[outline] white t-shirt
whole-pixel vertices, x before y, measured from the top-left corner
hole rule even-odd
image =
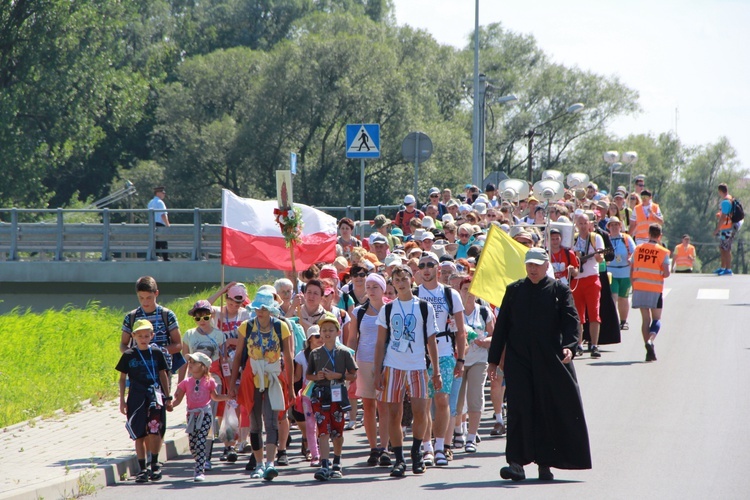
[[[307,371],[308,363],[308,357],[303,348],[294,358],[294,361],[302,367],[303,379],[303,386],[306,382],[305,375]]]
[[[240,324],[250,318],[250,313],[246,308],[240,307],[236,315],[229,315],[224,307],[224,312],[222,312],[222,308],[218,306],[212,306],[212,310],[214,314],[213,319],[216,327],[224,333],[227,339],[232,338],[238,338],[238,334],[237,330]]]
[[[208,334],[202,334],[195,328],[187,331],[182,338],[183,343],[187,345],[188,349],[191,354],[199,351],[207,354],[214,362],[218,359],[220,354],[219,350],[225,341],[225,335],[219,330],[215,328]]]
[[[472,314],[465,313],[465,320],[466,326],[474,330],[478,334],[477,339],[483,340],[487,337],[486,324],[480,310],[480,305],[476,304]],[[478,363],[487,363],[488,359],[488,349],[476,345],[473,340],[469,344],[464,357],[465,361],[464,366],[471,366]],[[492,313],[489,308],[486,308],[487,314],[491,315]],[[491,320],[490,316],[488,316],[487,320]]]
[[[424,325],[418,298],[414,297],[409,301],[394,300],[391,307],[389,344],[387,345],[383,365],[402,370],[426,370],[424,334]],[[428,302],[427,311],[427,337],[435,335],[438,331],[433,307]],[[384,306],[378,313],[377,325],[387,328],[385,315],[386,307]]]
[[[449,313],[447,303],[445,299],[445,285],[438,283],[437,287],[431,290],[426,289],[423,284],[418,287],[418,296],[431,304],[435,311],[436,322],[439,332],[448,330],[453,332],[457,331],[455,321],[452,317],[446,329]],[[453,356],[453,348],[450,338],[445,336],[437,337],[438,357]],[[453,314],[465,311],[464,310],[463,304],[459,293],[455,290],[451,289],[453,301]]]
[[[581,257],[582,256],[588,255],[605,248],[603,238],[598,234],[591,232],[587,238],[578,237],[574,246],[574,250],[580,252]],[[594,256],[592,257],[583,264],[583,268],[578,275],[577,279],[593,276],[598,276],[599,272],[599,264]],[[590,238],[592,234],[595,236],[594,243],[593,246]]]

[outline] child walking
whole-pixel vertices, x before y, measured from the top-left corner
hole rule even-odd
[[[322,341],[324,345],[310,352],[307,371],[307,379],[314,382],[311,400],[314,417],[318,425],[319,447],[321,458],[321,468],[313,474],[316,480],[325,481],[331,478],[341,478],[343,474],[341,463],[341,454],[343,446],[344,414],[351,408],[344,382],[356,380],[357,366],[353,356],[343,345],[337,345],[336,341],[340,328],[339,319],[327,311],[318,322]],[[330,450],[329,438],[333,440],[334,450],[333,465],[329,464]]]
[[[194,478],[195,482],[201,482],[205,480],[205,466],[207,459],[207,438],[213,419],[211,401],[225,401],[230,398],[226,395],[218,394],[216,381],[211,377],[209,372],[212,361],[203,351],[187,354],[189,376],[177,385],[174,401],[172,407],[177,407],[185,396],[187,401],[187,426],[186,431],[189,435],[189,444],[191,452],[196,462]]]
[[[303,449],[306,459],[311,459],[310,466],[315,467],[321,466],[317,437],[317,426],[309,397],[304,393],[307,383],[312,384],[314,382],[308,382],[306,377],[309,355],[311,351],[323,345],[319,325],[312,325],[308,330],[305,348],[295,356],[295,389],[298,394],[300,405],[293,410],[303,438]]]
[[[161,479],[162,475],[158,461],[158,451],[161,445],[161,432],[164,425],[163,410],[170,407],[168,367],[164,354],[161,350],[150,345],[154,336],[154,328],[150,321],[141,318],[133,324],[131,336],[135,343],[134,347],[125,349],[115,369],[121,373],[119,382],[120,412],[127,416],[126,428],[135,443],[135,449],[140,469],[134,480],[138,483],[146,483],[150,478],[153,482]],[[151,452],[151,470],[146,469],[146,457],[147,445]],[[126,379],[131,380],[126,401],[125,397]]]

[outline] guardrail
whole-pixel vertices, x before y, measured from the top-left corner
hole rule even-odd
[[[169,209],[170,220],[192,219],[192,223],[173,223],[168,227],[156,226],[153,209],[27,209],[7,208],[0,211],[0,236],[0,260],[17,261],[21,260],[82,261],[140,260],[153,261],[165,250],[156,248],[156,241],[168,241],[168,256],[192,261],[218,259],[221,254],[221,224],[204,223],[203,219],[219,220],[222,209]],[[338,218],[346,216],[354,219],[359,213],[359,207],[315,207]],[[399,209],[398,205],[365,207],[366,213],[376,215],[388,210]],[[366,227],[370,221],[358,222],[357,226]],[[135,223],[135,219],[148,221]]]

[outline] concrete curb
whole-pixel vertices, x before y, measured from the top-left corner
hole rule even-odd
[[[0,500],[55,499],[66,499],[93,494],[104,487],[114,485],[122,481],[121,476],[131,477],[139,468],[135,454],[130,456],[114,459],[109,463],[92,468],[82,470],[77,474],[72,474],[68,477],[37,484],[26,488],[0,493]],[[160,455],[163,460],[169,460],[189,452],[189,441],[188,436],[183,430],[182,434],[164,441]]]

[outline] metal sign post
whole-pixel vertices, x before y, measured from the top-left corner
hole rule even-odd
[[[346,129],[346,158],[359,158],[361,161],[361,171],[360,180],[361,184],[360,201],[360,236],[364,239],[364,227],[363,223],[365,215],[365,159],[370,158],[380,158],[380,128],[379,124],[347,124]]]

